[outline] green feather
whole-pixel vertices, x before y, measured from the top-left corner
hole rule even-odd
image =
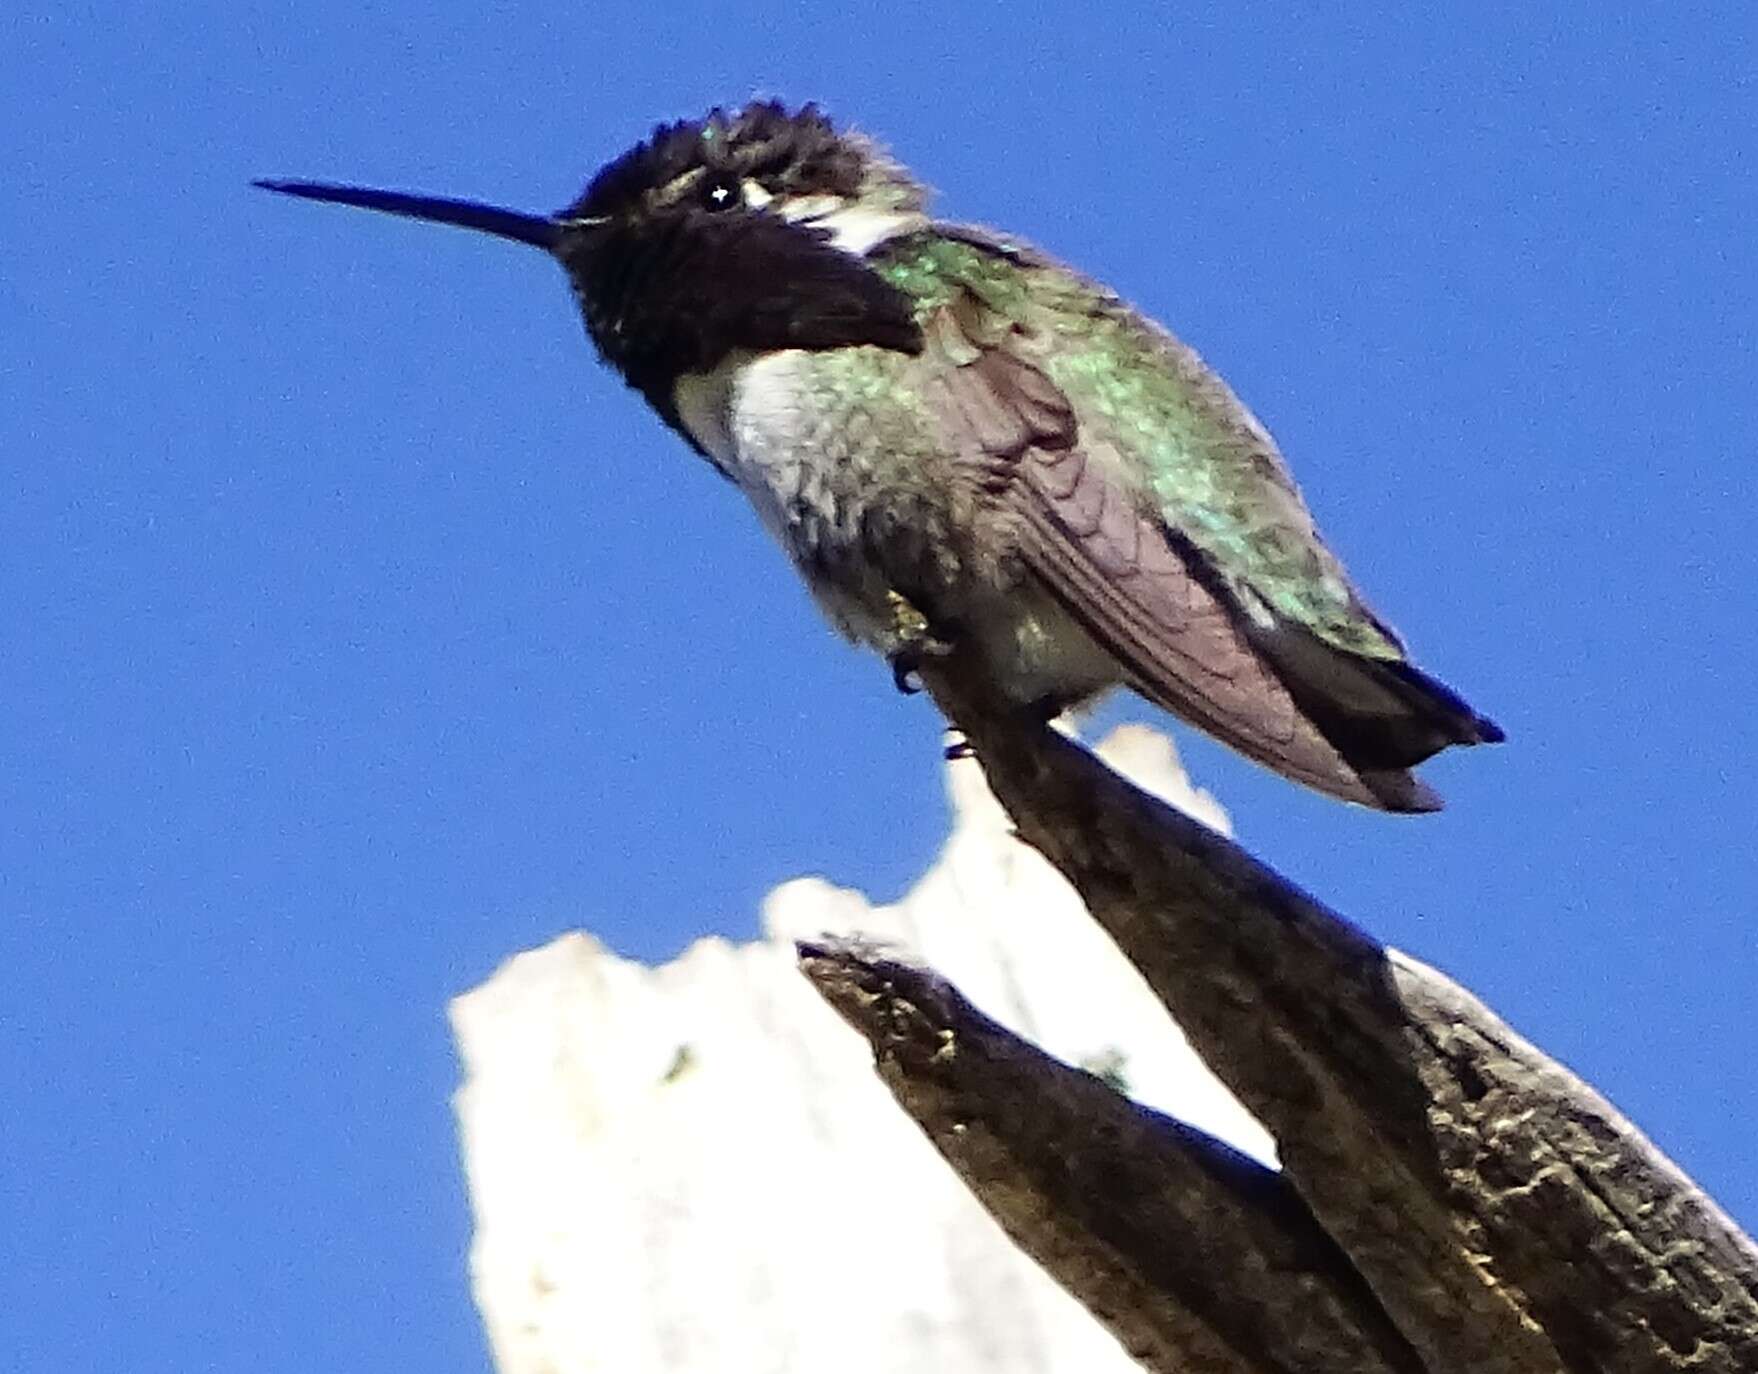
[[[1271,439],[1220,379],[1187,347],[1134,312],[1114,293],[1035,253],[1003,244],[998,251],[928,231],[889,245],[874,261],[874,268],[913,299],[920,322],[968,291],[994,313],[1024,330],[1033,359],[1069,397],[1086,440],[1108,440],[1131,470],[1122,475],[1170,526],[1196,546],[1247,611],[1259,605],[1340,648],[1374,658],[1401,661],[1404,650],[1363,605],[1339,561],[1321,541]]]

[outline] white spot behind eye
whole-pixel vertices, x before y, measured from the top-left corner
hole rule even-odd
[[[807,221],[829,231],[835,248],[856,256],[863,256],[883,241],[915,229],[925,222],[925,217],[917,211],[889,211],[851,205],[827,214],[813,216]]]
[[[761,208],[767,205],[774,197],[757,181],[753,179],[746,179],[742,185],[744,203],[751,208]]]
[[[787,220],[828,230],[835,248],[856,256],[864,256],[880,243],[926,224],[926,216],[919,209],[887,209],[867,206],[829,194],[817,194],[787,200],[777,207]]]

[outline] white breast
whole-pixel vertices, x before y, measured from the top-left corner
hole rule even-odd
[[[807,397],[803,371],[810,355],[798,349],[764,354],[734,353],[710,372],[681,375],[674,387],[674,401],[681,424],[721,470],[744,490],[767,527],[791,547],[795,542],[787,530],[797,517],[799,500],[812,497],[804,457],[813,438],[804,403]]]

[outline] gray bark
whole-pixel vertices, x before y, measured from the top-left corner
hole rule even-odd
[[[1217,833],[1139,791],[1063,736],[981,701],[945,667],[928,684],[965,734],[1020,834],[1068,877],[1094,917],[1139,969],[1208,1063],[1277,1139],[1284,1172],[1263,1171],[1200,1134],[1130,1105],[1094,1078],[1050,1061],[988,1021],[932,976],[846,947],[802,946],[803,968],[834,1006],[872,1042],[886,1084],[1009,1232],[1153,1369],[1613,1374],[1758,1371],[1758,1248],[1606,1100],[1442,975],[1380,945]]]

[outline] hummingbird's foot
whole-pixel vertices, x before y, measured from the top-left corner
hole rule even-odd
[[[905,650],[899,650],[889,656],[894,685],[899,693],[906,695],[917,695],[923,690],[918,674],[921,663],[920,656]]]
[[[946,744],[944,751],[944,757],[947,762],[959,761],[976,757],[974,748],[963,734],[956,731],[951,732],[956,736]]]
[[[897,690],[907,696],[923,691],[918,672],[929,660],[948,656],[953,650],[952,644],[934,634],[927,617],[899,592],[891,591],[887,595],[892,617],[892,633],[896,647],[887,655]]]

